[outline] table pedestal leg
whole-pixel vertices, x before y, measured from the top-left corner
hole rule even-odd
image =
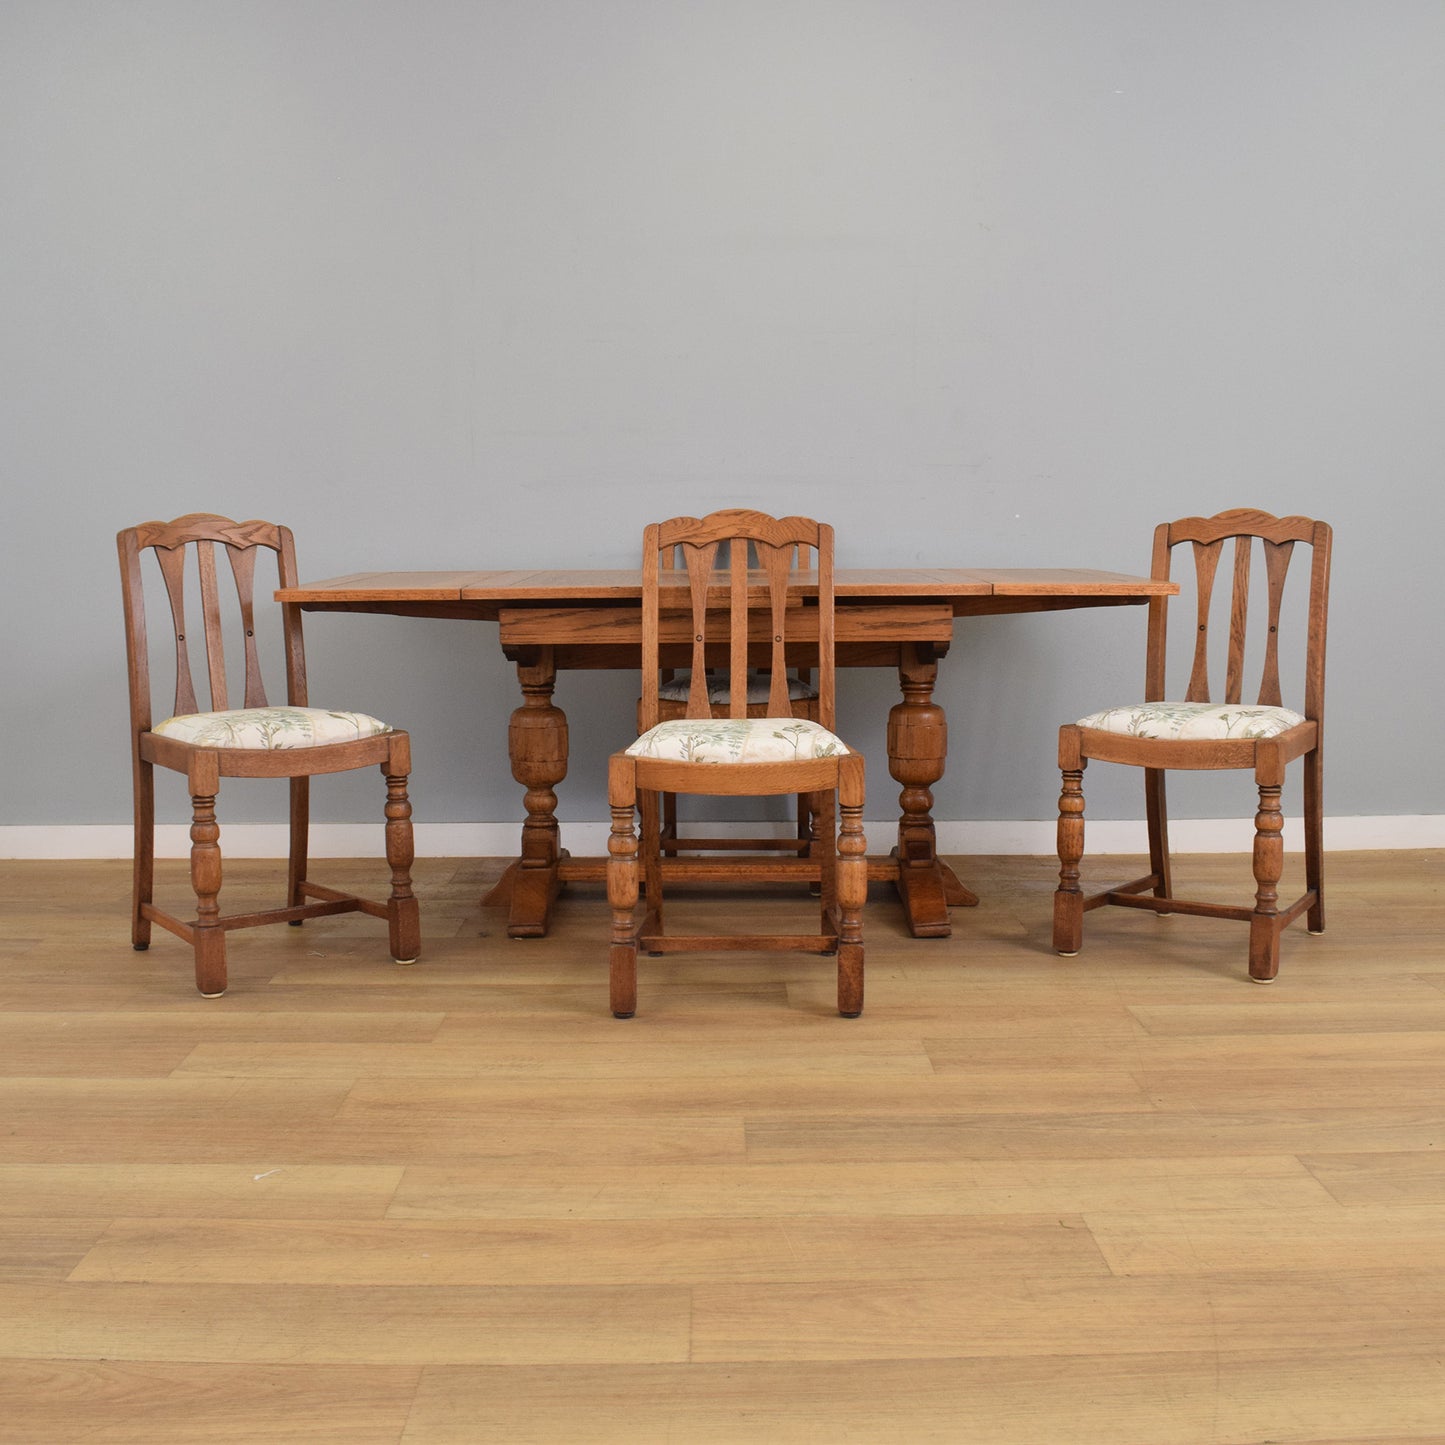
[[[898,863],[897,885],[913,937],[947,937],[951,932],[947,909],[950,904],[972,906],[979,901],[937,855],[935,828],[931,814],[933,785],[943,775],[947,750],[947,727],[944,709],[932,700],[938,660],[928,644],[906,644],[898,671],[904,699],[890,710],[887,737],[890,773],[902,786],[898,843],[895,853]]]
[[[509,756],[513,778],[527,789],[524,800],[527,814],[522,830],[521,855],[483,900],[483,904],[509,904],[508,935],[520,938],[546,935],[551,907],[561,885],[558,869],[564,855],[559,839],[554,786],[566,777],[568,758],[568,729],[565,713],[552,702],[556,674],[551,648],[541,648],[537,663],[517,665],[524,704],[513,712],[509,728]]]

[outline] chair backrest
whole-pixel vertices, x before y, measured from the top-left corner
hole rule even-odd
[[[1191,517],[1160,525],[1155,531],[1152,576],[1169,580],[1172,548],[1189,543],[1195,566],[1196,593],[1195,638],[1186,701],[1237,703],[1243,702],[1247,642],[1262,635],[1260,684],[1255,701],[1264,706],[1282,706],[1279,637],[1287,571],[1297,542],[1312,548],[1306,600],[1303,715],[1318,721],[1323,715],[1328,592],[1332,533],[1328,524],[1300,516],[1278,517],[1253,509],[1236,509],[1207,518]],[[1210,628],[1216,573],[1225,542],[1234,540],[1227,646],[1222,695],[1210,682]],[[1167,596],[1151,600],[1146,675],[1146,701],[1165,700]],[[1250,582],[1257,542],[1263,559],[1266,605],[1250,630]]]
[[[639,720],[645,729],[659,720],[659,679],[664,666],[684,665],[675,651],[664,663],[664,650],[683,640],[692,667],[685,717],[704,718],[713,716],[708,700],[708,666],[726,657],[730,717],[746,717],[748,665],[764,666],[770,675],[769,716],[792,716],[787,666],[817,667],[818,721],[826,728],[834,728],[834,621],[833,534],[830,526],[797,516],[778,518],[747,509],[730,509],[701,518],[681,517],[646,527],[643,546],[642,697]],[[816,572],[802,570],[811,554],[816,554]]]
[[[256,551],[265,548],[276,556],[278,585],[293,586],[297,581],[293,537],[286,527],[255,520],[239,522],[217,515],[196,513],[167,522],[154,521],[121,531],[117,538],[122,578],[132,720],[136,732],[148,730],[152,722],[151,684],[141,557],[147,549],[155,553],[168,600],[175,647],[174,715],[230,708],[224,649],[221,592],[216,555],[217,546],[224,547],[236,593],[245,669],[242,707],[267,707],[257,641],[254,599]],[[282,619],[288,704],[306,705],[306,679],[299,607],[283,606]],[[202,640],[197,644],[188,627],[186,609],[188,571],[197,577]],[[203,655],[209,707],[200,707],[192,665],[192,646]],[[188,553],[196,560],[188,568]]]

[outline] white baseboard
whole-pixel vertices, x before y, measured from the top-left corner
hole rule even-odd
[[[13,825],[0,827],[0,857],[11,859],[117,859],[131,856],[131,828],[127,825]],[[1445,848],[1445,815],[1383,815],[1326,818],[1325,843],[1330,851]],[[947,855],[1046,855],[1055,852],[1055,822],[1051,821],[937,821],[938,848]],[[506,857],[518,852],[520,823],[471,823],[420,823],[415,826],[416,852],[422,857]],[[1179,853],[1221,853],[1247,851],[1253,842],[1251,819],[1171,820],[1171,846]],[[384,849],[381,825],[369,823],[313,823],[310,854],[316,857],[381,857]],[[288,838],[285,824],[237,824],[222,828],[221,845],[225,856],[240,858],[280,858],[286,855]],[[1147,852],[1143,820],[1090,820],[1086,826],[1089,855]],[[565,845],[578,856],[605,854],[609,825],[604,821],[563,824]],[[168,858],[186,857],[190,847],[188,824],[169,824],[156,827],[157,856]],[[871,852],[886,852],[896,836],[896,818],[867,821]],[[762,828],[782,834],[784,826],[745,823],[709,826],[713,832],[756,836]],[[1286,849],[1298,852],[1303,845],[1299,818],[1286,819],[1284,836]]]

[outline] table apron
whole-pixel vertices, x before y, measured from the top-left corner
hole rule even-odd
[[[642,647],[642,607],[502,607],[500,612],[501,644],[506,650],[515,647]],[[834,617],[834,643],[951,642],[954,631],[954,610],[945,603],[885,603],[840,607]],[[664,645],[692,647],[692,619],[689,613],[663,613],[657,625],[657,640]],[[788,616],[789,641],[818,647],[818,612],[807,606]],[[773,630],[768,617],[757,614],[749,618],[749,640],[761,647],[772,646]],[[718,645],[724,654],[728,643],[727,614],[719,613],[717,635]]]

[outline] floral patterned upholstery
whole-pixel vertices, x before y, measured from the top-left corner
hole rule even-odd
[[[216,711],[171,717],[152,728],[153,733],[193,745],[212,748],[266,750],[296,749],[361,740],[393,731],[389,725],[373,717],[356,712],[285,706]]]
[[[832,732],[809,720],[790,718],[665,720],[647,731],[625,750],[628,755],[650,759],[705,763],[737,763],[805,761],[846,754],[850,751]]]
[[[690,685],[690,674],[683,673],[660,685],[659,695],[663,700],[687,702]],[[750,673],[747,687],[747,703],[752,704],[763,704],[769,701],[770,677],[765,673]],[[788,695],[791,700],[814,699],[818,697],[817,688],[796,678],[788,678]],[[731,689],[727,683],[709,679],[708,699],[711,704],[726,704],[730,702]]]
[[[1097,712],[1079,720],[1078,726],[1141,738],[1175,740],[1258,740],[1274,737],[1305,721],[1301,714],[1286,708],[1252,705],[1161,701],[1127,705]]]

